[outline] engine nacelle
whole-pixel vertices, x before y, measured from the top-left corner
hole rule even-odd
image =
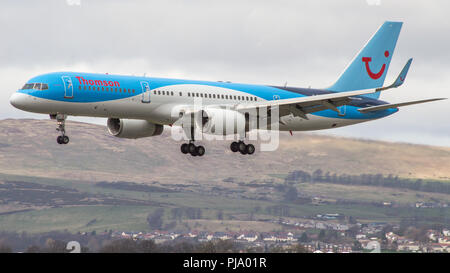
[[[248,126],[245,115],[239,112],[232,110],[226,109],[208,108],[201,111],[201,120],[200,118],[196,120],[197,126],[201,128],[204,133],[219,135],[225,135],[242,133],[248,130]]]
[[[127,138],[134,139],[154,136],[161,135],[163,131],[163,125],[156,124],[149,122],[145,120],[121,119],[113,118],[108,118],[107,123],[107,127],[110,134],[116,137],[123,138]]]

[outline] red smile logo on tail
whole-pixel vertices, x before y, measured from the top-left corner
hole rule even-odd
[[[380,78],[383,74],[385,70],[386,66],[386,64],[383,64],[380,71],[377,73],[373,73],[370,68],[369,63],[370,61],[371,63],[372,59],[371,57],[363,57],[362,60],[365,64],[366,70],[368,74],[370,77],[371,78],[375,80]],[[386,58],[389,57],[389,51],[385,51],[384,55],[385,55]]]

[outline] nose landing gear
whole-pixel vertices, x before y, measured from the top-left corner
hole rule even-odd
[[[50,115],[51,119],[56,119],[57,121],[58,127],[56,130],[60,132],[60,134],[57,138],[57,143],[60,144],[68,144],[69,142],[69,138],[65,133],[65,121],[67,117],[67,115],[58,114],[56,115]]]

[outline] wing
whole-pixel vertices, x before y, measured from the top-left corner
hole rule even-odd
[[[338,107],[347,104],[351,101],[352,97],[376,92],[376,90],[366,90],[343,92],[328,94],[308,96],[305,97],[286,99],[257,102],[248,104],[240,104],[236,106],[236,110],[242,111],[259,108],[265,108],[275,106],[280,106],[280,115],[292,113],[295,116],[299,116],[305,119],[308,119],[306,114],[330,109],[339,113]]]
[[[361,113],[365,113],[382,110],[393,108],[398,108],[398,107],[410,105],[417,104],[434,101],[447,99],[445,98],[433,98],[435,99],[430,99],[414,101],[399,103],[392,104],[388,104],[363,108],[358,109]]]

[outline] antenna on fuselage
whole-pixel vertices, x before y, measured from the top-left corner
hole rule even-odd
[[[285,89],[287,86],[287,80],[284,85]]]

